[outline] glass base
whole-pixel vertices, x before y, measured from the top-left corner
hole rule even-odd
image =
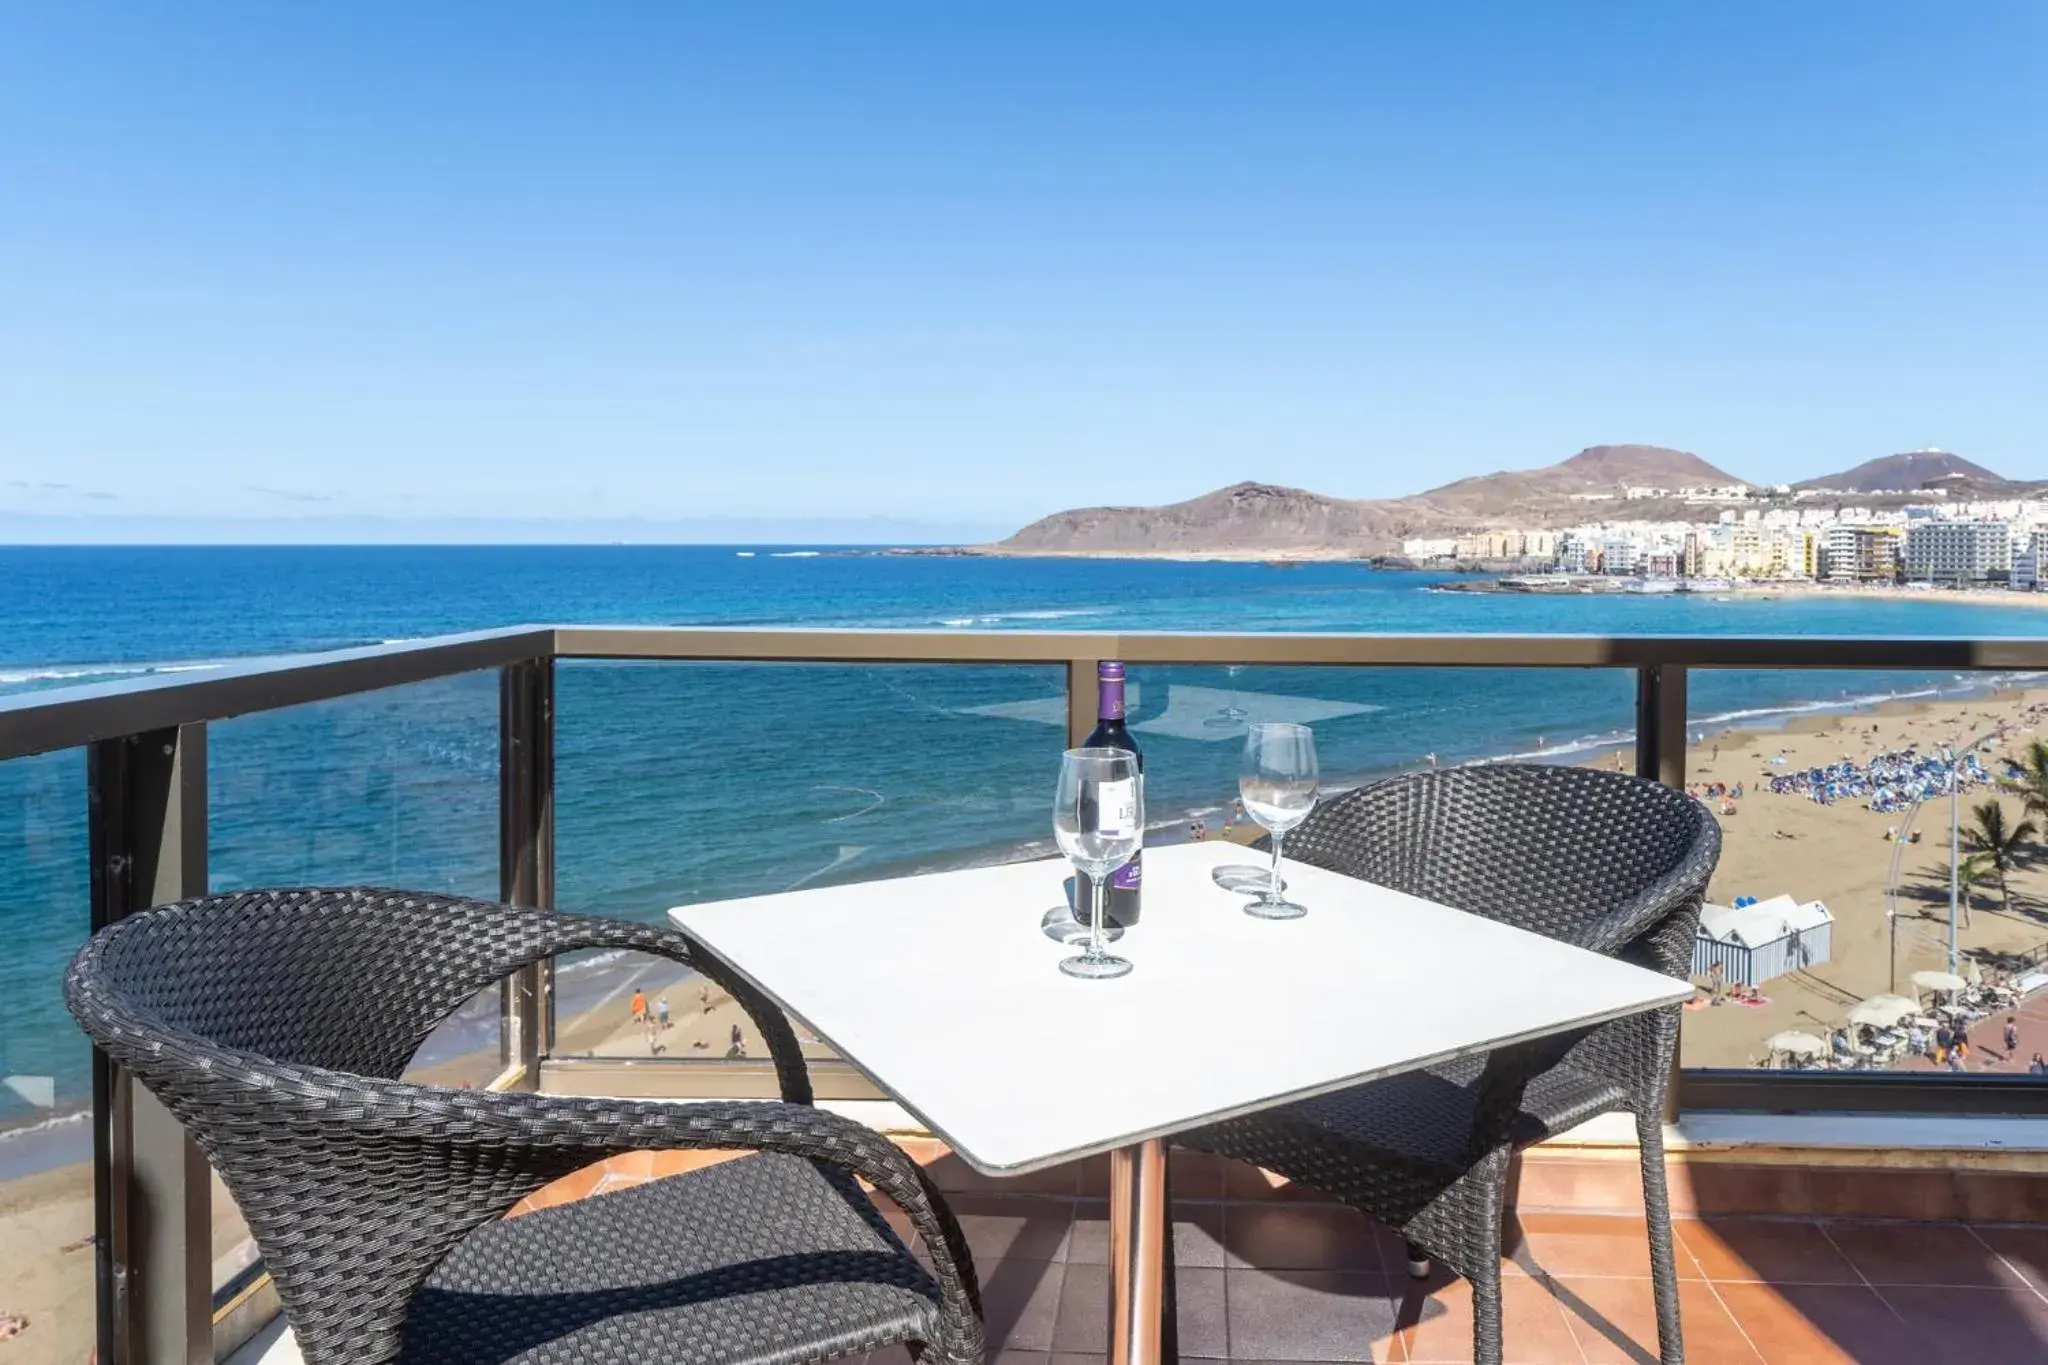
[[[1090,928],[1086,921],[1075,917],[1067,905],[1058,905],[1045,912],[1041,920],[1041,930],[1047,937],[1064,944],[1085,944],[1090,936]],[[1104,937],[1106,942],[1115,942],[1122,936],[1125,928],[1109,920],[1104,927]]]
[[[1120,977],[1129,973],[1134,965],[1127,960],[1108,954],[1085,953],[1061,960],[1059,964],[1060,970],[1067,975],[1085,979],[1106,979]]]
[[[1264,919],[1281,920],[1303,917],[1308,912],[1304,906],[1283,899],[1262,897],[1246,904],[1243,908],[1248,915]]]
[[[1271,871],[1266,867],[1247,864],[1230,864],[1214,868],[1211,878],[1218,887],[1236,894],[1264,894],[1272,889]],[[1283,877],[1278,888],[1283,892],[1287,887]]]

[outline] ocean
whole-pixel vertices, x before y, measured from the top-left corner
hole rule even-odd
[[[204,670],[245,655],[342,647],[529,622],[992,629],[1946,636],[2030,635],[2048,620],[2027,609],[1953,601],[1689,595],[1519,597],[1427,592],[1441,577],[1353,566],[990,559],[832,552],[815,547],[0,548],[0,693]],[[1050,850],[1049,804],[1065,717],[1060,668],[564,663],[558,676],[558,899],[563,908],[653,920],[669,905]],[[288,883],[377,883],[488,896],[496,893],[497,680],[475,675],[216,723],[210,730],[211,881],[216,889]],[[1632,724],[1633,678],[1624,670],[1444,670],[1190,667],[1133,669],[1131,727],[1146,752],[1151,819],[1166,833],[1225,811],[1235,790],[1236,741],[1250,719],[1302,719],[1315,725],[1325,774],[1339,784],[1418,765],[1524,755],[1565,762],[1625,740]],[[0,1177],[41,1151],[88,1095],[88,1053],[60,1003],[61,973],[87,931],[83,753],[70,751],[0,765]],[[1802,712],[1985,683],[1952,675],[1701,671],[1690,688],[1695,727],[1766,724]]]

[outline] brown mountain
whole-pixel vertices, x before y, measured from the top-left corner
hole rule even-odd
[[[1019,553],[1171,554],[1209,554],[1313,552],[1340,546],[1383,545],[1405,533],[1393,503],[1347,500],[1276,485],[1243,482],[1183,502],[1154,507],[1095,507],[1058,512],[1024,528],[996,548]]]
[[[1060,512],[1031,524],[993,548],[1000,552],[1030,554],[1374,555],[1395,552],[1404,537],[1452,534],[1504,525],[1543,527],[1585,519],[1589,508],[1574,495],[1617,494],[1625,487],[1684,488],[1734,485],[1743,482],[1687,452],[1647,445],[1607,445],[1588,448],[1558,464],[1534,470],[1506,471],[1462,480],[1419,494],[1397,499],[1351,500],[1268,484],[1244,482],[1187,501],[1158,507],[1095,507]]]
[[[1528,471],[1507,471],[1461,480],[1399,501],[1426,504],[1442,515],[1494,518],[1533,506],[1540,508],[1575,495],[1617,492],[1626,487],[1677,489],[1741,485],[1745,482],[1719,469],[1692,453],[1658,446],[1627,444],[1592,446],[1557,464]]]
[[[1897,454],[1868,461],[1844,472],[1804,481],[1794,486],[1800,489],[1825,489],[1849,492],[1912,491],[1938,483],[1999,488],[2010,482],[1998,474],[1950,452],[1931,449]]]

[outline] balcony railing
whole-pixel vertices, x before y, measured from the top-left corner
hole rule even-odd
[[[82,747],[91,927],[154,905],[209,889],[209,725],[429,681],[497,671],[497,895],[513,902],[551,907],[557,900],[557,689],[563,665],[585,660],[715,664],[1051,666],[1065,679],[1064,739],[1077,743],[1093,725],[1095,664],[1106,657],[1124,660],[1135,674],[1177,668],[1624,670],[1634,681],[1629,731],[1637,773],[1676,786],[1688,781],[1688,681],[1706,670],[1850,670],[1956,674],[2048,672],[2048,640],[1420,635],[1069,633],[998,631],[774,630],[552,626],[490,631],[336,653],[251,660],[200,673],[0,696],[0,762]],[[209,1170],[173,1119],[101,1058],[94,1058],[91,1109],[99,1359],[108,1362],[204,1359],[217,1305],[211,1244],[213,1205]],[[1683,1109],[1912,1111],[2040,1114],[2048,1111],[2048,1088],[2024,1076],[1737,1069],[1686,1070],[1675,1092]],[[557,1045],[557,985],[550,963],[505,983],[499,1005],[496,1086],[675,1095],[769,1093],[766,1070],[742,1059],[652,1061],[566,1055]],[[873,1095],[856,1072],[827,1058],[817,1065],[821,1097]]]

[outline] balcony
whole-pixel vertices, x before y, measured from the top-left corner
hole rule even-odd
[[[1511,696],[1538,761],[1618,763],[1673,785],[1747,784],[1726,820],[1738,832],[1710,898],[1825,898],[1838,928],[1831,956],[1763,981],[1764,1003],[1707,1003],[1687,1014],[1669,1146],[1692,1360],[2022,1359],[2048,1350],[2048,1086],[2025,1075],[2022,1058],[2048,1046],[2038,998],[2014,1006],[2023,1041],[2008,1053],[1998,1017],[1977,1021],[1966,1074],[1849,1051],[1822,1069],[1762,1054],[1760,1040],[1790,1029],[1833,1040],[1854,1002],[1954,960],[1988,980],[2026,980],[2048,935],[2025,867],[2008,902],[1991,886],[1967,887],[1952,919],[1946,884],[1947,798],[1872,812],[1855,798],[1755,790],[1759,775],[1804,771],[1813,753],[1857,764],[1919,728],[1922,757],[1968,716],[2010,713],[2016,726],[1981,750],[1987,761],[2028,737],[2024,674],[2048,668],[2048,647],[2032,641],[1147,635],[724,631],[548,627],[240,665],[203,674],[0,697],[0,780],[20,819],[0,840],[12,886],[48,910],[44,954],[60,962],[97,924],[210,887],[365,880],[646,917],[668,903],[1025,854],[1042,838],[1049,766],[1065,739],[1087,731],[1095,660],[1121,657],[1149,696],[1139,737],[1213,838],[1229,818],[1231,725],[1249,715],[1307,719],[1355,747],[1354,774],[1486,758],[1461,744]],[[2,1024],[12,1167],[0,1219],[23,1275],[0,1310],[29,1318],[0,1360],[129,1361],[293,1357],[234,1207],[177,1130],[114,1070],[14,1013]],[[1396,1253],[1360,1219],[1250,1168],[1191,1159],[1175,1166],[1183,1356],[1266,1360],[1469,1359],[1462,1284],[1408,1282]],[[629,958],[535,968],[459,1012],[416,1060],[417,1074],[449,1084],[683,1099],[772,1093],[757,1043],[691,985]],[[1529,1153],[1516,1173],[1507,1337],[1510,1360],[1655,1359],[1631,1134],[1597,1124]],[[992,1332],[1013,1358],[1100,1352],[1100,1277],[1065,1273],[1102,1258],[1102,1173],[1089,1165],[1000,1185],[971,1176],[850,1068],[811,1046],[820,1099],[893,1133],[955,1194],[983,1268]],[[1780,731],[1730,717],[1745,693],[1823,672],[1849,696]],[[1392,753],[1371,728],[1396,692],[1439,706],[1433,738]],[[634,985],[669,997],[680,1026],[658,1051],[618,1013]],[[776,744],[776,714],[844,714],[853,700],[883,708],[880,726],[819,727],[801,746]],[[733,781],[776,781],[787,816],[766,833],[716,795]],[[887,774],[910,728],[948,759],[921,790]],[[547,1197],[596,1197],[669,1168],[652,1162],[580,1175]],[[748,767],[720,768],[702,752],[737,710],[750,717]],[[1594,734],[1556,729],[1549,708],[1566,685],[1607,718]],[[6,979],[32,1007],[57,985],[47,972]]]

